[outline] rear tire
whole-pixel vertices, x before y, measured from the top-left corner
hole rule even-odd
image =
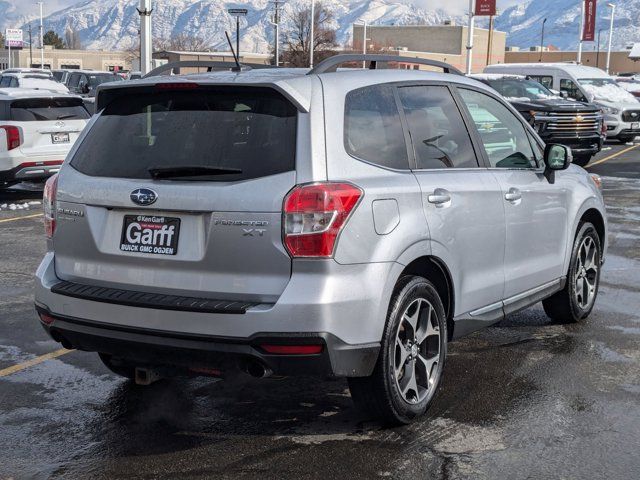
[[[588,154],[590,155],[581,155],[574,157],[573,162],[571,162],[582,167],[585,167],[590,161],[592,157],[592,155]]]
[[[102,362],[109,370],[117,375],[131,380],[135,380],[135,366],[129,364],[125,362],[118,359],[113,359],[110,355],[99,353],[99,356]]]
[[[373,374],[368,377],[349,378],[348,382],[352,397],[357,406],[371,415],[387,424],[397,425],[409,423],[426,412],[432,402],[440,383],[445,362],[447,345],[447,328],[444,308],[440,298],[433,284],[424,278],[415,276],[403,276],[397,283],[389,308],[379,356]]]
[[[592,223],[586,222],[580,225],[574,244],[565,288],[542,302],[546,314],[554,321],[560,323],[575,323],[587,317],[592,311],[598,292],[601,267],[601,246],[599,237]]]

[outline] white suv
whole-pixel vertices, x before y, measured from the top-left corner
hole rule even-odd
[[[90,116],[79,97],[66,94],[53,94],[35,90],[9,88],[5,89],[0,88],[0,190],[22,181],[42,180],[57,172],[64,159],[86,124]]]

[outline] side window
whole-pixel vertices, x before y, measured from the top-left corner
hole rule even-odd
[[[463,168],[478,167],[478,163],[466,128],[461,115],[448,88],[444,86],[412,86],[399,88],[398,91],[409,129],[418,169],[431,169],[456,167]]]
[[[358,89],[348,93],[345,100],[344,144],[347,153],[357,158],[380,166],[398,169],[409,169],[405,140],[402,129],[399,114],[393,92],[393,87],[388,85],[376,85]]]
[[[482,142],[490,162],[490,166],[496,168],[536,168],[537,164],[527,132],[519,118],[505,106],[497,100],[485,94],[465,89],[458,89],[477,128]]]
[[[2,76],[0,82],[0,88],[3,87],[8,87],[10,86],[11,78],[12,77],[6,76]]]
[[[533,75],[529,75],[528,78],[529,78],[536,81],[540,83],[544,86],[549,89],[553,89],[553,77],[551,76]]]
[[[16,78],[12,78],[9,86],[12,87],[18,87],[19,85],[19,83],[17,79]]]
[[[80,77],[80,74],[73,73],[70,77],[68,84],[69,87],[76,88],[78,85]]]
[[[582,102],[586,102],[587,100],[578,87],[572,80],[566,79],[560,79],[560,91],[566,91],[569,97]]]
[[[534,154],[534,157],[538,166],[542,165],[544,161],[544,149],[538,142],[531,133],[527,132],[528,137]]]

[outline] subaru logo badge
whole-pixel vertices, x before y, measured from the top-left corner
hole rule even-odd
[[[152,190],[144,188],[139,188],[130,193],[130,197],[131,201],[139,205],[145,206],[153,204],[157,199],[157,194]]]

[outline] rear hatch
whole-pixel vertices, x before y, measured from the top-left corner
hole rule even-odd
[[[70,214],[60,214],[54,240],[57,276],[64,280],[128,290],[218,299],[274,302],[285,288],[291,273],[291,261],[282,244],[281,215],[283,198],[296,182],[295,172],[297,109],[289,100],[273,89],[257,87],[187,87],[183,85],[159,90],[149,86],[114,98],[98,116],[60,177],[58,191],[58,212],[67,210]]]
[[[9,106],[9,116],[11,124],[19,127],[21,131],[22,142],[19,148],[22,154],[29,157],[50,157],[54,159],[64,159],[73,144],[86,124],[90,116],[79,97],[43,97],[41,98],[25,98],[13,100]]]

